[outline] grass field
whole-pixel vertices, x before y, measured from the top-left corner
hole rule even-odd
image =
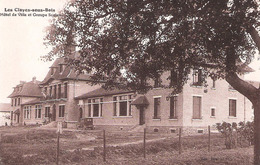
[[[153,164],[200,165],[226,164],[235,165],[243,165],[252,164],[253,158],[253,148],[246,145],[229,150],[225,149],[224,138],[219,134],[213,134],[211,140],[212,148],[211,152],[208,152],[208,139],[207,135],[188,136],[183,137],[182,141],[183,149],[182,154],[179,154],[178,147],[178,138],[176,134],[147,133],[146,158],[143,157],[143,133],[119,132],[106,132],[106,141],[107,147],[106,162],[103,162],[103,132],[98,130],[90,131],[92,130],[80,131],[65,130],[60,137],[60,164],[110,164],[122,164],[126,165],[131,164]],[[56,158],[57,136],[55,129],[49,130],[44,130],[33,127],[0,127],[0,134],[2,134],[0,146],[0,164],[12,164],[16,165],[21,164],[27,165],[34,164],[55,164]]]

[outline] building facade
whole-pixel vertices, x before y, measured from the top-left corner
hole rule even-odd
[[[121,129],[133,130],[145,127],[150,131],[159,132],[176,132],[177,128],[182,127],[186,133],[190,133],[205,132],[208,125],[212,126],[217,123],[225,121],[231,123],[233,122],[248,121],[252,120],[253,111],[251,102],[237,91],[231,88],[229,84],[224,80],[213,80],[209,77],[207,81],[208,85],[206,88],[201,80],[199,72],[195,72],[191,74],[187,83],[185,84],[181,93],[171,96],[172,90],[161,88],[157,85],[158,80],[155,81],[155,88],[149,91],[145,94],[139,94],[133,91],[117,90],[107,91],[101,88],[77,97],[78,103],[84,117],[88,117],[93,118],[95,126],[110,129],[122,130]],[[164,73],[161,77],[161,83],[170,83],[166,79],[170,73]]]
[[[230,87],[230,85],[224,80],[215,80],[208,78],[206,88],[202,81],[202,69],[196,69],[193,73],[189,75],[189,80],[184,86],[182,92],[175,95],[171,95],[173,89],[167,89],[160,87],[166,84],[178,82],[177,76],[172,82],[166,78],[173,73],[167,72],[163,73],[159,78],[150,82],[154,84],[154,88],[145,94],[140,94],[135,91],[123,90],[116,89],[110,90],[105,90],[99,85],[91,86],[91,76],[86,74],[77,74],[74,69],[67,65],[63,58],[58,58],[53,63],[43,81],[39,82],[35,78],[30,82],[22,82],[14,88],[14,92],[10,95],[12,108],[11,113],[11,122],[14,124],[39,124],[56,123],[61,120],[68,127],[76,127],[76,124],[83,118],[93,118],[95,128],[136,130],[145,127],[150,131],[161,132],[175,132],[177,128],[181,127],[187,132],[202,132],[206,129],[208,125],[214,125],[220,122],[236,122],[252,120],[253,111],[251,102],[238,92]]]
[[[11,95],[7,96],[11,99],[11,108],[12,106],[11,115],[11,125],[19,125],[24,123],[24,117],[22,104],[32,101],[39,98],[43,97],[42,93],[41,92],[40,83],[41,82],[36,80],[36,77],[33,77],[32,81],[28,82],[22,81],[15,87]]]
[[[91,86],[86,82],[91,81],[89,75],[83,75],[85,74],[77,75],[74,69],[66,65],[64,58],[58,58],[53,63],[43,81],[37,81],[37,86],[30,83],[23,82],[15,87],[14,92],[10,96],[13,108],[12,115],[12,119],[13,123],[28,125],[29,124],[46,124],[50,122],[63,121],[69,127],[74,126],[79,120],[79,112],[76,101],[73,99],[77,96],[81,95],[86,92],[88,92],[97,88],[97,86]],[[30,85],[30,90],[29,89],[26,95],[21,93],[22,89]],[[37,91],[37,96],[30,91]]]

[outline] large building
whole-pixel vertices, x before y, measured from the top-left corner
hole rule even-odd
[[[98,87],[88,85],[87,81],[91,81],[89,75],[79,75],[70,67],[66,65],[63,58],[58,58],[53,63],[43,81],[36,81],[35,77],[32,82],[22,82],[14,88],[13,92],[10,96],[13,109],[11,113],[12,123],[15,124],[39,124],[60,121],[64,121],[68,127],[73,126],[79,121],[79,113],[76,102],[74,98],[86,92],[93,90]]]
[[[11,114],[12,123],[17,124],[38,124],[61,121],[68,127],[75,127],[78,122],[83,118],[93,118],[95,128],[102,128],[118,130],[135,130],[145,127],[151,131],[175,132],[177,128],[181,127],[187,132],[202,132],[209,125],[215,125],[216,123],[224,121],[229,122],[236,122],[252,120],[253,111],[251,102],[238,92],[230,87],[228,83],[224,80],[214,80],[207,78],[208,85],[206,88],[202,82],[201,74],[202,70],[194,70],[194,73],[190,75],[188,82],[185,84],[181,93],[175,95],[171,95],[172,90],[159,87],[170,82],[166,79],[171,72],[166,72],[160,76],[160,80],[150,81],[154,84],[154,88],[145,94],[140,94],[135,91],[123,90],[116,89],[110,90],[105,90],[99,85],[92,86],[88,83],[92,81],[90,76],[86,74],[76,74],[75,70],[66,64],[63,58],[57,58],[54,62],[46,76],[42,82],[36,81],[35,77],[30,83],[22,82],[14,88],[14,92],[10,96],[13,108]]]
[[[155,83],[156,87],[145,94],[139,94],[133,91],[119,90],[113,90],[107,91],[101,88],[95,90],[75,98],[78,102],[80,108],[83,112],[83,117],[89,117],[94,119],[94,125],[97,127],[101,127],[109,129],[127,129],[125,130],[138,129],[145,126],[148,130],[156,132],[160,131],[167,132],[175,132],[177,128],[182,127],[187,133],[204,132],[208,125],[215,125],[216,123],[225,121],[231,123],[233,122],[248,121],[252,120],[252,113],[253,115],[252,105],[250,101],[234,89],[224,80],[216,80],[208,79],[208,87],[204,87],[199,76],[199,72],[195,72],[195,74],[190,75],[189,80],[185,85],[182,92],[175,95],[171,95],[172,90],[161,88]],[[167,83],[167,72],[161,76],[162,83]]]

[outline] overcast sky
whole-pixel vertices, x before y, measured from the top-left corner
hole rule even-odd
[[[55,12],[40,12],[44,14],[52,13],[52,14],[56,13],[63,8],[63,7],[68,0],[0,0],[0,103],[9,102],[11,101],[6,97],[11,94],[14,86],[16,86],[21,81],[30,81],[35,76],[38,80],[42,81],[47,73],[50,66],[52,62],[45,62],[41,61],[40,57],[47,54],[48,51],[43,44],[43,37],[45,36],[44,29],[49,23],[50,17],[33,16],[35,12],[23,12],[27,14],[27,16],[21,16],[18,15],[20,12],[14,10],[29,9],[44,9],[46,8],[55,10]],[[246,76],[246,78],[251,80],[260,81],[260,72],[259,70],[260,62],[255,60],[250,66],[257,72]],[[2,16],[3,12],[5,14],[14,13],[18,16]],[[28,17],[29,13],[33,15],[29,16]]]
[[[21,81],[30,81],[34,76],[41,81],[47,73],[50,66],[52,62],[43,62],[40,58],[41,56],[46,55],[48,51],[43,44],[43,38],[45,34],[44,30],[46,26],[48,26],[51,17],[34,16],[33,17],[33,13],[42,14],[52,14],[56,13],[63,8],[67,0],[0,0],[0,98],[0,103],[7,102],[11,100],[6,97],[11,94],[14,86],[16,86]],[[24,9],[41,9],[45,10],[45,8],[55,10],[55,12],[17,12],[17,10]],[[7,14],[12,13],[17,14],[17,16],[5,16],[1,15],[3,13]],[[24,13],[28,16],[19,16],[18,13]],[[6,12],[12,10],[12,12]],[[32,16],[29,16],[30,13]]]

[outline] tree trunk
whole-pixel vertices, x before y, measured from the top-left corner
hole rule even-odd
[[[259,165],[260,163],[260,98],[253,103],[254,111],[254,165]]]

